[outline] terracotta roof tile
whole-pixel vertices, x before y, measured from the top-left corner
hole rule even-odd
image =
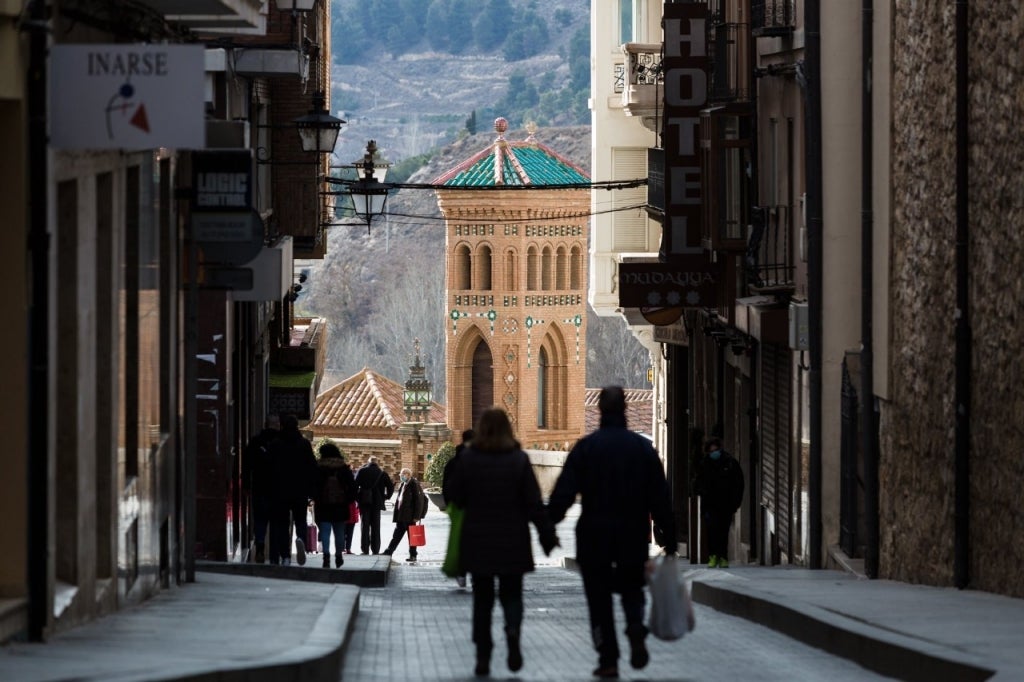
[[[378,429],[382,431],[394,431],[405,421],[403,396],[404,386],[371,370],[364,369],[323,392],[317,397],[315,411],[310,427],[324,429]],[[429,422],[436,423],[445,423],[445,411],[442,405],[432,401]]]
[[[627,425],[632,429],[639,432],[650,434],[653,426],[653,389],[624,389],[626,404],[626,413]],[[600,420],[600,413],[598,407],[598,400],[601,389],[597,388],[587,388],[585,394],[585,433],[590,433],[598,429]]]

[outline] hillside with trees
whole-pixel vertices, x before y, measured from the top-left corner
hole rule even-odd
[[[392,164],[385,179],[392,182],[426,183],[494,141],[493,120],[500,115],[510,121],[509,139],[525,138],[522,127],[528,120],[539,124],[538,139],[585,168],[590,168],[589,89],[589,2],[567,0],[334,0],[332,11],[332,110],[348,122],[331,163],[344,167],[361,158],[368,139],[375,139],[382,158]],[[421,339],[421,358],[434,385],[435,400],[445,399],[444,344],[449,322],[444,299],[444,225],[432,190],[404,189],[389,197],[385,216],[375,219],[368,235],[365,223],[346,217],[343,197],[337,225],[328,229],[328,255],[324,260],[298,264],[310,275],[296,304],[299,313],[320,315],[329,320],[327,388],[366,366],[402,383],[407,378],[415,338]],[[588,385],[615,383],[644,388],[649,359],[618,318],[599,318],[591,313],[588,323]],[[354,179],[351,168],[335,168],[333,173]]]

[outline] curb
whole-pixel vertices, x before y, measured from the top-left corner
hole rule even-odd
[[[975,682],[989,679],[996,672],[978,663],[951,659],[949,649],[930,642],[879,628],[818,607],[797,602],[781,603],[735,584],[711,583],[694,579],[691,590],[693,600],[727,614],[755,622],[801,642],[854,662],[865,668],[886,676],[911,682],[929,682],[939,679],[955,679],[961,682]]]
[[[215,573],[241,576],[336,584],[344,584],[367,588],[387,587],[390,570],[390,562],[376,562],[371,568],[350,568],[346,567],[326,569],[312,566],[289,566],[266,564],[207,561],[196,561],[196,570]]]

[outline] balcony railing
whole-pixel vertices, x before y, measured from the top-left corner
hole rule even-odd
[[[796,22],[795,0],[751,0],[751,21],[752,33],[754,37],[776,37],[790,35],[794,31]]]
[[[795,267],[792,212],[788,205],[780,205],[762,208],[752,211],[753,223],[745,261],[749,285],[751,293],[782,293],[795,291]]]
[[[626,115],[653,118],[657,113],[661,104],[659,100],[663,93],[663,82],[661,44],[628,43],[621,46],[626,57],[622,101]]]
[[[709,48],[712,66],[710,99],[715,102],[731,102],[748,100],[750,95],[751,75],[750,24],[732,23],[722,23],[712,27],[709,33]]]

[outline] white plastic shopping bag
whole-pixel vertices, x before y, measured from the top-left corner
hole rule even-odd
[[[689,591],[681,577],[677,558],[674,554],[656,558],[654,567],[648,577],[648,581],[651,598],[651,606],[648,627],[651,633],[659,639],[669,641],[678,640],[695,628],[695,617]]]

